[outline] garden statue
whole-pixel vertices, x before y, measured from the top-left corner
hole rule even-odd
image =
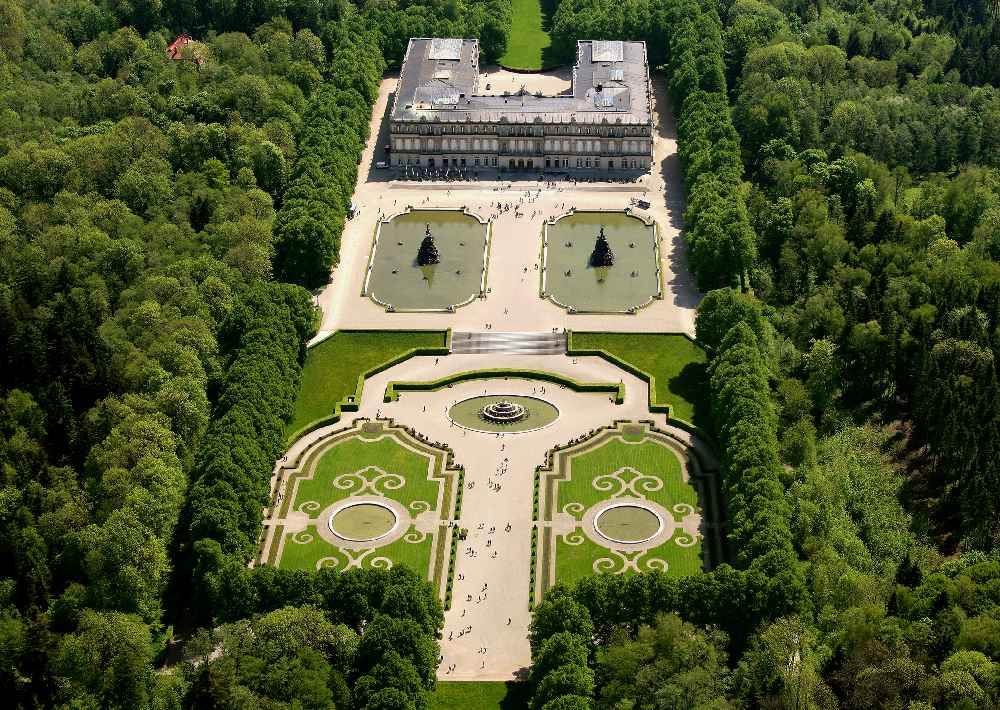
[[[592,267],[611,267],[614,263],[615,256],[610,246],[606,237],[603,226],[602,226],[596,241],[595,246],[590,258],[590,263]]]
[[[427,223],[426,228],[425,235],[418,250],[417,261],[418,266],[426,266],[438,264],[440,259],[439,253]]]

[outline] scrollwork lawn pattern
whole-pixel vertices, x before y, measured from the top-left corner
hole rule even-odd
[[[406,533],[402,538],[406,543],[415,544],[419,544],[427,539],[427,533],[416,529],[413,529]]]
[[[607,556],[597,558],[593,563],[592,568],[595,573],[604,573],[623,574],[628,571],[636,572],[657,570],[666,572],[669,566],[665,560],[655,557],[643,559],[647,552],[645,550],[634,553],[623,552],[618,550],[610,549],[609,551],[614,557]]]
[[[694,507],[685,503],[677,503],[672,507],[672,511],[681,517],[679,523],[675,529],[678,533],[671,540],[680,547],[693,547],[699,540],[702,537],[700,533],[694,533],[688,530],[684,523],[686,518],[696,515],[696,511]]]
[[[326,556],[317,560],[315,566],[316,570],[327,568],[332,569],[336,568],[341,562],[340,558],[333,556]]]
[[[429,502],[421,500],[416,500],[409,503],[409,508],[415,516],[428,511],[432,510],[432,506]]]
[[[646,494],[661,490],[664,486],[662,479],[656,476],[643,473],[629,466],[625,466],[611,473],[597,476],[592,479],[592,487],[600,492],[611,493],[609,497],[613,499],[630,495],[645,500]],[[626,479],[625,474],[634,474],[630,479]]]
[[[379,496],[385,496],[387,491],[400,490],[407,482],[402,475],[388,472],[376,466],[370,466],[358,471],[338,475],[332,482],[333,486],[339,490],[346,491],[352,496],[368,494]],[[369,471],[376,472],[375,478],[370,478],[366,475]]]

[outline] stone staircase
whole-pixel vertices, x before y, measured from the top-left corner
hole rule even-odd
[[[540,355],[565,354],[567,347],[567,337],[565,332],[502,332],[483,331],[479,332],[454,332],[452,337],[451,352],[457,354],[535,354]]]

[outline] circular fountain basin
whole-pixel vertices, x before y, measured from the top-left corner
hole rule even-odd
[[[502,424],[513,423],[525,418],[528,414],[526,408],[520,404],[506,400],[499,400],[485,405],[480,411],[481,416],[484,420],[495,423]]]
[[[364,501],[342,507],[331,515],[328,523],[331,531],[340,538],[354,542],[373,542],[385,537],[394,531],[398,522],[398,518],[395,512],[387,505],[372,501]]]
[[[622,503],[609,506],[600,512],[594,520],[594,528],[599,534],[612,542],[627,544],[633,544],[645,542],[657,536],[662,529],[663,522],[659,514],[651,509],[636,503]]]
[[[539,429],[552,423],[559,417],[559,410],[547,401],[535,397],[519,395],[483,395],[459,401],[449,409],[449,417],[458,425],[469,430],[492,433],[522,433]]]

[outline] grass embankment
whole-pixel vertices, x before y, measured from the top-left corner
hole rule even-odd
[[[430,699],[430,710],[527,710],[530,694],[526,683],[508,682],[448,682],[438,681]]]
[[[400,357],[414,348],[445,347],[447,334],[443,331],[340,331],[309,350],[303,370],[293,416],[286,428],[286,436],[322,417],[332,414],[337,404],[356,392],[360,375],[382,364]]]
[[[547,51],[551,44],[551,37],[544,28],[546,24],[540,0],[512,0],[512,25],[506,52],[498,61],[501,65],[510,69],[537,70],[553,66]]]
[[[652,376],[655,380],[651,396],[653,404],[671,405],[673,416],[706,430],[710,430],[708,418],[707,371],[708,355],[702,347],[681,334],[573,332],[570,347],[570,354],[580,351],[601,350]]]

